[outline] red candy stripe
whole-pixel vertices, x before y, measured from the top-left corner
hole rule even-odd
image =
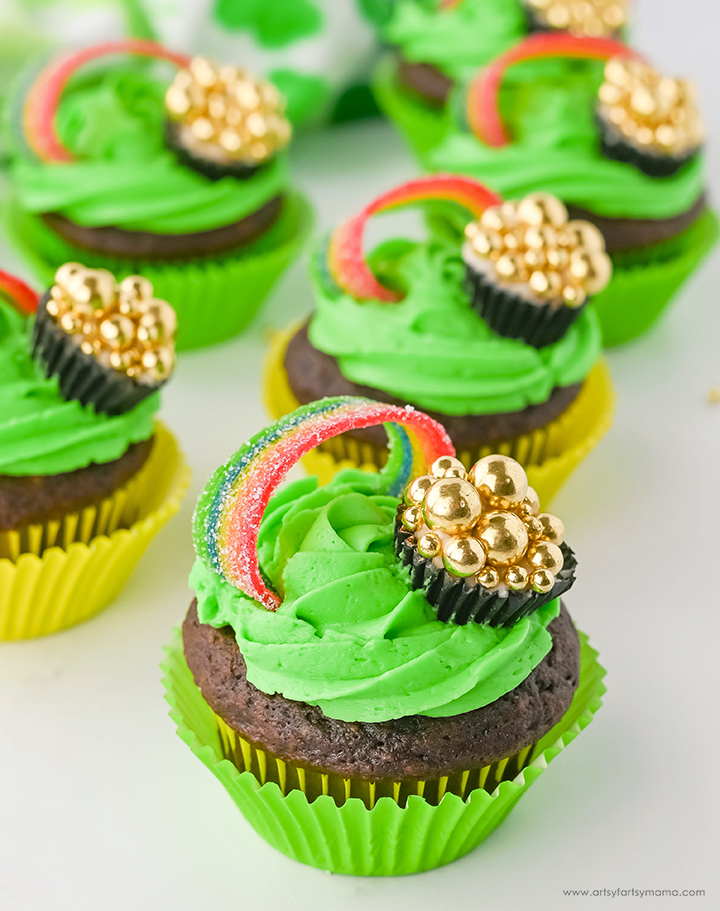
[[[109,42],[87,48],[53,62],[41,73],[28,92],[23,109],[23,123],[27,141],[33,151],[44,161],[70,162],[75,159],[57,136],[55,119],[63,92],[68,82],[75,72],[87,63],[102,57],[114,54],[127,54],[169,61],[180,67],[186,67],[191,60],[188,56],[168,50],[153,41],[142,39],[129,39]]]
[[[577,37],[563,33],[539,33],[528,37],[481,70],[470,85],[467,100],[467,117],[473,133],[484,143],[492,147],[502,147],[510,141],[501,118],[498,105],[498,95],[505,73],[510,66],[526,60],[554,57],[569,57],[583,59],[608,59],[614,56],[621,56],[642,59],[641,55],[621,42],[606,38]]]
[[[337,228],[332,236],[328,252],[328,265],[333,278],[344,291],[359,300],[378,300],[386,302],[397,302],[402,296],[380,284],[364,260],[363,239],[365,226],[370,217],[376,214],[415,203],[430,200],[444,200],[457,202],[471,212],[474,217],[479,217],[486,208],[501,203],[501,198],[487,187],[472,178],[448,174],[437,174],[408,182],[378,197],[355,216]]]
[[[24,281],[0,269],[0,294],[4,297],[20,312],[24,315],[34,314],[37,308],[39,297]]]

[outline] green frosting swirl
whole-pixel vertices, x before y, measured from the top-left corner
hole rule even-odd
[[[383,245],[376,256],[408,292],[399,304],[361,303],[327,283],[319,269],[315,269],[316,309],[308,334],[314,347],[337,358],[343,376],[354,382],[382,390],[420,408],[450,415],[478,415],[513,412],[547,401],[554,387],[567,386],[584,380],[599,357],[601,346],[600,331],[594,311],[587,307],[564,337],[554,344],[537,349],[520,341],[498,337],[471,307],[463,288],[465,268],[457,248],[439,241],[422,244],[399,242]]]
[[[461,626],[439,622],[422,592],[412,591],[408,577],[393,554],[392,529],[398,499],[380,494],[377,476],[356,470],[342,471],[326,487],[318,488],[316,478],[303,479],[288,486],[271,500],[260,528],[259,552],[262,569],[285,598],[276,614],[265,610],[197,560],[189,580],[197,594],[199,620],[217,627],[231,625],[247,667],[247,677],[260,691],[319,706],[326,716],[350,722],[377,722],[417,714],[439,717],[456,715],[485,706],[519,685],[552,648],[547,626],[560,610],[557,600],[506,630],[471,624]]]
[[[79,160],[68,164],[47,164],[16,155],[10,169],[21,207],[30,213],[59,212],[77,224],[90,227],[112,225],[120,228],[164,234],[192,233],[228,225],[251,214],[284,190],[287,184],[287,163],[282,154],[246,181],[227,177],[214,182],[180,164],[174,154],[164,146],[163,131],[165,86],[137,69],[115,69],[79,82],[65,93],[59,109],[57,121],[59,136]]]
[[[698,156],[674,175],[664,178],[649,177],[631,165],[607,159],[601,154],[595,116],[597,92],[602,80],[602,65],[584,63],[567,67],[563,77],[557,73],[556,61],[536,62],[531,63],[537,76],[531,83],[515,77],[517,71],[523,72],[524,64],[510,70],[500,94],[500,110],[512,141],[504,148],[491,148],[481,143],[465,126],[463,116],[459,113],[442,142],[428,153],[427,164],[433,170],[457,172],[474,176],[508,198],[521,197],[533,191],[545,190],[568,202],[605,216],[659,219],[672,217],[690,209],[704,190],[703,156]]]
[[[149,438],[153,434],[155,412],[159,406],[159,395],[154,394],[126,413],[116,417],[98,414],[76,401],[67,401],[59,395],[57,377],[45,378],[30,356],[28,343],[33,321],[27,321],[8,305],[0,301],[0,474],[21,476],[30,475],[53,475],[85,467],[89,464],[108,462],[120,457],[130,444]]]

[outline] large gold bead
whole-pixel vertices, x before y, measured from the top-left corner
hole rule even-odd
[[[466,471],[462,462],[458,458],[447,456],[442,456],[434,461],[428,470],[428,474],[437,479],[448,478],[466,478]]]
[[[443,549],[443,563],[445,567],[451,574],[462,577],[474,575],[482,569],[486,561],[485,551],[480,541],[472,537],[462,537],[450,540]]]
[[[415,532],[422,524],[422,514],[418,506],[411,506],[403,512],[401,521],[404,527],[409,531]]]
[[[524,233],[523,239],[526,246],[531,249],[545,251],[557,245],[558,241],[558,232],[550,225],[544,224],[528,228]]]
[[[197,83],[206,89],[212,88],[219,79],[219,71],[216,65],[207,59],[199,56],[194,58],[190,61],[189,68],[191,73]]]
[[[560,518],[548,513],[542,513],[537,516],[543,527],[542,537],[556,545],[560,545],[564,541],[565,529],[564,524]]]
[[[540,504],[539,498],[537,493],[533,488],[528,486],[523,502],[528,507],[530,515],[538,515]]]
[[[189,112],[192,105],[192,101],[191,96],[187,88],[181,86],[174,83],[168,88],[165,97],[165,104],[169,112],[176,117],[181,117]]]
[[[135,333],[135,326],[132,320],[125,316],[117,313],[102,321],[99,326],[99,331],[102,338],[113,348],[124,348],[131,344],[134,339]]]
[[[86,267],[79,263],[75,262],[68,262],[59,267],[55,274],[55,283],[60,286],[63,290],[67,290],[68,284],[76,275],[85,271]]]
[[[457,478],[444,478],[436,481],[427,492],[423,505],[423,515],[429,528],[444,531],[449,534],[460,534],[471,530],[479,520],[482,510],[482,503],[479,493],[469,481]]]
[[[524,523],[530,539],[533,540],[537,540],[543,537],[543,531],[544,533],[543,525],[539,518],[531,515],[525,519]]]
[[[567,221],[567,210],[561,201],[549,193],[532,193],[523,199],[518,205],[517,212],[519,219],[526,224],[536,226],[543,224],[547,224],[559,227]]]
[[[418,539],[416,547],[418,552],[426,558],[433,559],[442,553],[442,543],[440,537],[434,532],[427,532]]]
[[[103,269],[86,269],[81,272],[77,272],[68,282],[67,291],[71,301],[80,304],[90,304],[96,311],[108,309],[115,303],[117,292],[117,287],[113,273]]]
[[[148,372],[154,380],[161,380],[166,378],[172,372],[175,362],[174,351],[166,346],[160,346],[159,348],[152,350],[145,351],[142,355],[141,360],[141,364],[144,370]]]
[[[524,470],[518,462],[508,456],[498,454],[484,457],[477,462],[471,469],[468,475],[468,479],[480,492],[497,500],[508,504],[519,503],[526,497],[528,490],[528,481]]]
[[[173,307],[165,301],[160,299],[152,299],[144,303],[142,307],[143,312],[138,327],[138,338],[144,342],[160,340],[169,341],[174,337],[177,327],[177,320],[176,313]]]
[[[434,483],[436,479],[427,474],[414,479],[408,487],[405,494],[404,500],[409,505],[421,505],[427,492]]]
[[[564,561],[562,552],[558,546],[548,541],[542,541],[531,546],[527,553],[527,558],[533,569],[546,569],[555,576],[562,569]]]
[[[505,221],[498,206],[494,206],[485,210],[482,214],[479,221],[479,225],[487,231],[501,232],[506,228]]]
[[[478,583],[484,588],[490,590],[497,588],[500,583],[500,576],[497,569],[487,564],[475,577]]]
[[[148,279],[140,275],[129,275],[120,282],[119,289],[121,299],[128,300],[134,302],[148,300],[152,298],[153,294],[153,285]]]
[[[510,590],[515,591],[522,591],[527,588],[528,582],[528,572],[523,566],[510,566],[506,571],[504,577],[505,583]]]
[[[612,274],[612,265],[608,256],[603,252],[590,253],[580,248],[571,253],[570,260],[570,272],[572,276],[582,283],[583,287],[588,294],[595,294],[602,290],[608,283]]]
[[[609,82],[623,88],[628,86],[631,82],[633,78],[625,59],[620,56],[611,57],[606,64],[604,70],[604,78]]]
[[[548,593],[553,587],[555,583],[554,575],[545,569],[540,569],[533,572],[529,578],[530,587],[537,593]]]
[[[529,538],[524,524],[520,518],[513,513],[497,511],[482,516],[475,530],[475,535],[484,545],[488,560],[494,564],[505,565],[513,562],[524,554],[528,546]]]

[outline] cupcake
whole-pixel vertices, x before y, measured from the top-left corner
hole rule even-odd
[[[128,40],[91,47],[50,64],[15,98],[12,137],[14,152],[10,170],[14,198],[8,221],[9,232],[47,281],[64,261],[79,261],[96,268],[107,268],[120,278],[137,273],[149,278],[161,298],[172,301],[178,316],[178,349],[193,348],[221,341],[245,329],[278,277],[299,251],[311,220],[306,202],[288,187],[286,151],[291,131],[279,92],[273,85],[238,68],[173,53],[150,41]],[[137,62],[111,63],[108,58],[119,54],[145,56],[174,65],[178,70],[169,85]],[[101,64],[86,73],[82,67],[93,60]]]
[[[429,157],[431,170],[452,170],[484,179],[508,197],[519,198],[536,191],[549,192],[565,203],[571,219],[590,220],[601,232],[613,264],[613,279],[594,299],[606,346],[617,344],[639,336],[654,324],[683,281],[690,275],[717,239],[717,220],[707,205],[701,141],[702,129],[690,89],[685,82],[662,77],[629,48],[610,39],[578,38],[568,35],[538,34],[527,39],[484,68],[469,86],[466,112]],[[596,61],[559,84],[554,74],[537,78],[531,89],[504,82],[504,73],[512,65],[529,61],[542,68],[547,57],[570,57]]]
[[[193,525],[198,557],[189,579],[196,594],[181,630],[167,648],[164,682],[178,733],[223,784],[258,833],[293,859],[334,872],[361,875],[408,874],[445,865],[473,849],[494,829],[550,760],[591,720],[601,701],[603,669],[555,593],[572,583],[574,562],[557,518],[541,512],[519,464],[500,455],[477,467],[467,480],[444,430],[422,413],[356,398],[335,398],[308,405],[256,435],[214,474],[200,498]],[[492,623],[482,612],[450,614],[437,605],[429,587],[397,552],[397,544],[417,550],[416,537],[399,532],[396,516],[407,512],[402,502],[426,475],[433,480],[421,508],[435,530],[443,522],[443,552],[450,583],[483,591],[485,599],[523,598],[523,610]],[[386,470],[379,474],[347,469],[322,488],[315,477],[297,481],[270,497],[293,463],[321,440],[376,422],[385,422],[392,444]],[[531,543],[513,556],[501,537],[485,534],[495,515],[514,517]],[[468,505],[451,487],[472,487],[474,513],[453,545],[447,523]],[[451,558],[456,543],[473,540],[485,564],[470,576],[465,561]]]
[[[68,263],[59,269],[54,283],[40,299],[29,287],[2,272],[0,283],[5,299],[0,301],[0,640],[27,638],[54,632],[85,620],[106,606],[117,594],[152,538],[178,509],[190,476],[175,438],[154,417],[159,405],[159,388],[168,380],[174,365],[174,310],[165,302],[154,297],[152,285],[143,277],[131,275],[118,284],[111,273]]]
[[[524,38],[531,30],[566,30],[574,34],[617,37],[626,23],[628,0],[555,0],[551,3],[540,0],[433,0],[424,4],[413,0],[398,0],[384,28],[384,38],[393,49],[377,68],[374,86],[377,99],[382,109],[398,126],[417,155],[424,161],[425,155],[441,141],[450,121],[448,106],[454,87],[463,85],[480,68]],[[530,63],[512,75],[525,87],[534,80],[536,68]],[[555,64],[556,75],[562,80],[576,64]]]
[[[521,462],[544,501],[548,501],[579,461],[592,449],[610,424],[613,396],[606,368],[602,363],[599,326],[592,306],[572,307],[549,299],[537,300],[522,292],[522,283],[497,282],[486,285],[480,259],[471,246],[480,241],[480,232],[463,247],[460,239],[434,237],[422,244],[400,239],[381,244],[365,261],[362,244],[365,222],[373,214],[411,202],[428,202],[454,208],[458,219],[486,219],[502,202],[498,196],[474,180],[450,175],[437,175],[408,182],[371,202],[362,212],[338,228],[329,243],[321,243],[312,268],[316,308],[309,321],[278,336],[269,357],[265,381],[266,405],[274,418],[326,395],[360,395],[395,405],[410,405],[424,410],[446,427],[460,458],[468,469],[482,457],[499,451]],[[337,469],[348,465],[381,468],[387,455],[384,429],[373,426],[338,435],[306,459],[308,469],[326,479]],[[545,345],[543,336],[558,328],[553,321],[557,312],[562,325],[557,339]],[[487,265],[495,270],[496,261],[488,257]]]

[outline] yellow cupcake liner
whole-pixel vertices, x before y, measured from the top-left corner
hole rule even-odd
[[[417,795],[433,806],[437,806],[446,793],[458,795],[463,801],[473,790],[482,789],[491,794],[502,781],[512,780],[534,760],[537,744],[531,744],[518,752],[481,768],[461,771],[434,779],[390,780],[369,780],[350,778],[285,761],[243,737],[213,711],[223,757],[233,763],[240,772],[251,772],[260,783],[275,782],[284,796],[295,790],[301,791],[310,802],[322,795],[329,795],[339,807],[352,798],[360,799],[368,809],[372,809],[380,798],[388,797],[401,807],[406,807],[409,796]]]
[[[530,485],[534,488],[543,504],[548,503],[576,467],[597,444],[610,427],[614,411],[615,395],[605,360],[599,360],[585,381],[576,399],[560,416],[545,427],[507,441],[497,442],[490,446],[458,451],[457,456],[468,469],[479,459],[488,454],[499,453],[510,456],[520,462],[526,470]],[[342,434],[328,441],[306,455],[301,461],[307,471],[318,476],[321,484],[328,483],[337,472],[349,466],[377,472],[384,464],[388,455],[385,448],[358,441],[348,434]],[[286,348],[298,327],[294,326],[289,330],[275,333],[265,364],[263,380],[263,395],[265,406],[272,418],[277,419],[295,410],[300,405],[290,387],[284,365]]]
[[[190,471],[175,438],[163,424],[158,422],[155,429],[155,441],[148,460],[131,482],[101,503],[55,521],[29,527],[19,532],[2,533],[0,539],[0,642],[43,636],[73,626],[97,614],[116,597],[152,539],[177,511],[189,485]]]

